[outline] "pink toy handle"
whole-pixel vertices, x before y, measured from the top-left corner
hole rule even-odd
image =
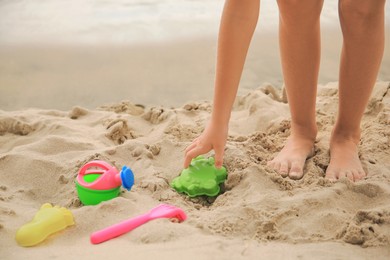
[[[100,168],[104,170],[108,170],[114,167],[104,161],[96,160],[86,163],[80,170],[79,173],[80,175],[84,175],[87,170],[88,169],[92,167],[96,167]]]
[[[106,170],[101,170],[95,169],[97,170],[86,170],[84,176],[90,174],[102,174],[106,172]]]
[[[79,184],[85,187],[90,187],[97,186],[93,183],[89,183],[85,182],[83,177],[88,174],[95,173],[104,175],[103,174],[110,171],[115,171],[115,173],[118,173],[115,167],[112,166],[108,163],[104,161],[96,160],[87,163],[81,168],[77,177],[77,182],[78,180]],[[87,170],[92,167],[96,167],[101,169],[93,170]],[[107,187],[104,187],[100,189],[103,189]],[[119,175],[118,178],[120,178]]]
[[[150,219],[148,216],[148,214],[144,214],[131,219],[129,219],[111,226],[91,234],[90,239],[91,243],[96,244],[98,244],[119,236],[131,231],[132,230],[145,223],[149,221]]]

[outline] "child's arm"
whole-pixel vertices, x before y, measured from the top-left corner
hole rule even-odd
[[[234,102],[250,42],[257,23],[259,12],[260,0],[226,0],[221,20],[218,43],[215,85],[213,104],[213,108],[210,121],[203,133],[191,143],[186,150],[184,168],[188,167],[192,159],[201,154],[207,153],[214,148],[215,153],[215,163],[217,167],[222,167],[224,149],[226,142],[228,131],[228,126],[232,107]]]

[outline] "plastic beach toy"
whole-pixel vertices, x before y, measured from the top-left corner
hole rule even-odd
[[[84,187],[97,190],[104,190],[116,188],[122,185],[125,189],[130,190],[134,182],[134,177],[132,172],[129,167],[123,166],[122,171],[118,173],[117,169],[104,161],[95,160],[87,163],[81,168],[77,177],[78,183]],[[91,182],[85,181],[83,177],[89,174],[99,174],[98,178]],[[97,167],[103,170],[88,170],[93,167]]]
[[[81,202],[85,205],[96,205],[103,201],[106,201],[117,197],[120,193],[120,187],[114,188],[115,189],[103,190],[95,190],[86,188],[77,183],[77,180],[76,182],[76,186],[77,192]],[[100,175],[96,174],[90,174],[86,179],[95,180],[92,178],[96,178]]]
[[[50,235],[64,229],[69,226],[74,225],[74,221],[72,213],[67,209],[62,207],[56,206],[53,207],[50,203],[44,203],[34,217],[33,220],[24,225],[17,231],[16,236],[16,240],[19,245],[27,247],[36,245],[43,241]]]
[[[106,162],[97,160],[86,163],[80,170],[76,180],[76,186],[79,197],[81,201],[84,205],[95,205],[103,201],[112,199],[118,196],[120,192],[120,188],[122,185],[125,189],[130,190],[134,183],[134,175],[130,168],[125,166],[124,165],[120,173],[117,169]]]
[[[161,204],[154,208],[147,213],[134,218],[130,219],[124,221],[91,234],[90,239],[91,243],[98,244],[119,236],[131,231],[141,225],[146,223],[151,220],[159,218],[173,218],[178,219],[180,223],[185,220],[187,217],[183,210],[177,207],[171,205],[165,204]]]
[[[177,177],[172,181],[171,186],[178,192],[187,194],[190,197],[201,196],[199,195],[215,196],[219,194],[220,190],[219,184],[223,183],[227,177],[227,172],[225,166],[218,169],[215,166],[213,157],[210,157],[207,159],[202,156],[198,156],[192,160],[190,166],[182,171],[180,176]]]

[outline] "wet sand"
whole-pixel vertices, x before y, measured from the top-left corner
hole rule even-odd
[[[134,103],[170,106],[179,106],[190,100],[212,100],[215,68],[217,37],[187,39],[173,42],[148,43],[135,45],[46,45],[36,46],[22,45],[0,46],[0,109],[7,110],[23,109],[31,107],[44,108],[69,109],[77,104],[91,109],[106,103],[128,100]],[[278,88],[283,85],[283,78],[280,66],[277,36],[275,33],[262,33],[254,36],[248,55],[239,90],[240,94],[252,90],[265,83],[269,83]],[[324,31],[322,38],[322,59],[319,78],[319,84],[338,81],[339,56],[342,43],[340,33],[336,30]],[[390,81],[390,48],[387,47],[378,77],[379,81]]]

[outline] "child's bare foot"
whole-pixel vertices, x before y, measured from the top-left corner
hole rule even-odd
[[[347,178],[352,181],[356,181],[361,179],[365,177],[366,175],[365,171],[364,171],[358,155],[358,148],[359,138],[349,138],[345,136],[333,132],[332,137],[330,143],[330,163],[326,171],[326,178],[332,180],[337,180],[341,178]]]
[[[276,157],[268,163],[268,166],[272,168],[276,171],[282,176],[285,177],[289,176],[289,178],[297,180],[302,178],[304,173],[303,172],[304,165],[307,158],[313,155],[314,151],[314,144],[315,138],[310,138],[305,135],[292,135],[288,139],[286,144],[284,147]]]

